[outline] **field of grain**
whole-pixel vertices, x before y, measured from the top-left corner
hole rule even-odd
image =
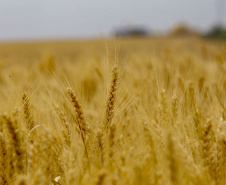
[[[129,38],[121,39],[66,42],[10,43],[0,45],[0,185],[7,185],[135,185],[220,185],[226,184],[226,47],[225,43],[218,41],[203,40],[199,38],[178,38]]]

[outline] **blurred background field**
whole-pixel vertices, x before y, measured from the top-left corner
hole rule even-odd
[[[2,61],[23,62],[28,61],[32,62],[34,61],[38,61],[47,55],[54,55],[59,62],[64,62],[65,60],[74,61],[80,60],[80,59],[93,56],[99,57],[103,57],[107,55],[107,53],[112,57],[114,56],[116,51],[119,58],[124,60],[133,55],[137,55],[144,54],[150,57],[154,55],[161,56],[167,55],[169,53],[173,56],[179,54],[185,54],[191,52],[195,55],[201,55],[205,57],[206,62],[212,59],[215,54],[224,52],[224,47],[225,43],[224,40],[205,39],[198,36],[179,36],[139,37],[135,37],[131,36],[126,38],[122,37],[97,39],[73,40],[46,41],[28,42],[20,42],[0,43],[0,58]]]

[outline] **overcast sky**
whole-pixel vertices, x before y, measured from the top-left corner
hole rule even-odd
[[[126,25],[141,26],[145,26],[151,30],[165,31],[168,30],[177,23],[185,23],[193,27],[200,29],[207,29],[214,25],[218,19],[217,16],[217,12],[226,10],[217,10],[217,2],[222,1],[223,5],[219,6],[221,8],[226,5],[225,0],[0,0],[0,41],[31,39],[43,39],[66,38],[88,37],[92,37],[111,34],[113,28]],[[226,12],[225,15],[221,18],[224,23],[226,23]]]

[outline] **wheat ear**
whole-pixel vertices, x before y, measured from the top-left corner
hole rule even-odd
[[[201,143],[203,153],[202,151],[202,153],[204,161],[206,166],[209,166],[210,160],[210,152],[212,145],[212,143],[213,139],[211,134],[212,128],[212,124],[211,120],[208,120],[206,124],[205,124],[203,129],[202,127]]]
[[[96,136],[97,144],[97,146],[100,152],[100,158],[102,163],[104,163],[104,158],[105,150],[104,146],[105,148],[104,143],[105,145],[104,141],[104,139],[103,135],[104,137],[102,129],[98,129]]]
[[[62,111],[60,110],[58,105],[53,104],[55,110],[62,124],[62,130],[63,136],[65,140],[67,145],[70,146],[71,144],[70,134],[71,135],[70,129],[68,123],[66,119],[66,117]]]
[[[107,131],[112,120],[114,113],[114,108],[116,92],[118,81],[118,68],[116,64],[113,68],[112,72],[112,76],[111,87],[109,93],[108,99],[107,100],[106,109],[105,122],[105,126],[107,129]]]
[[[15,162],[15,167],[17,171],[18,174],[23,172],[23,153],[22,149],[21,140],[19,135],[15,127],[15,126],[12,121],[7,115],[3,115],[3,119],[5,120],[6,127],[11,137],[10,141],[13,149],[15,153],[15,158],[16,158],[14,162]]]
[[[26,120],[28,129],[30,130],[34,127],[35,123],[34,125],[34,120],[31,114],[30,109],[30,101],[28,96],[27,93],[24,93],[22,97],[23,111],[25,119]]]
[[[0,132],[0,163],[1,167],[0,174],[0,184],[4,184],[2,185],[8,184],[7,174],[6,167],[6,154],[7,156],[6,142],[3,136],[2,132]]]
[[[170,178],[171,184],[175,185],[178,184],[179,180],[178,177],[179,179],[179,172],[177,160],[178,160],[176,155],[175,146],[175,142],[174,144],[175,140],[171,133],[168,136],[168,144],[167,149],[168,147],[168,153],[167,158],[168,158],[170,174]]]
[[[71,88],[68,87],[67,90],[67,92],[71,99],[71,101],[74,107],[75,111],[77,115],[77,122],[80,132],[82,139],[85,149],[86,156],[88,157],[88,153],[86,140],[86,136],[89,131],[88,127],[85,120],[83,110],[79,102]]]

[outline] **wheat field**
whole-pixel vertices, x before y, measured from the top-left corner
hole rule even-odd
[[[188,38],[169,38],[130,38],[71,42],[67,41],[63,42],[14,43],[0,44],[0,177],[0,185],[126,185],[220,185],[226,184],[226,46],[224,42],[207,40],[194,37]]]

